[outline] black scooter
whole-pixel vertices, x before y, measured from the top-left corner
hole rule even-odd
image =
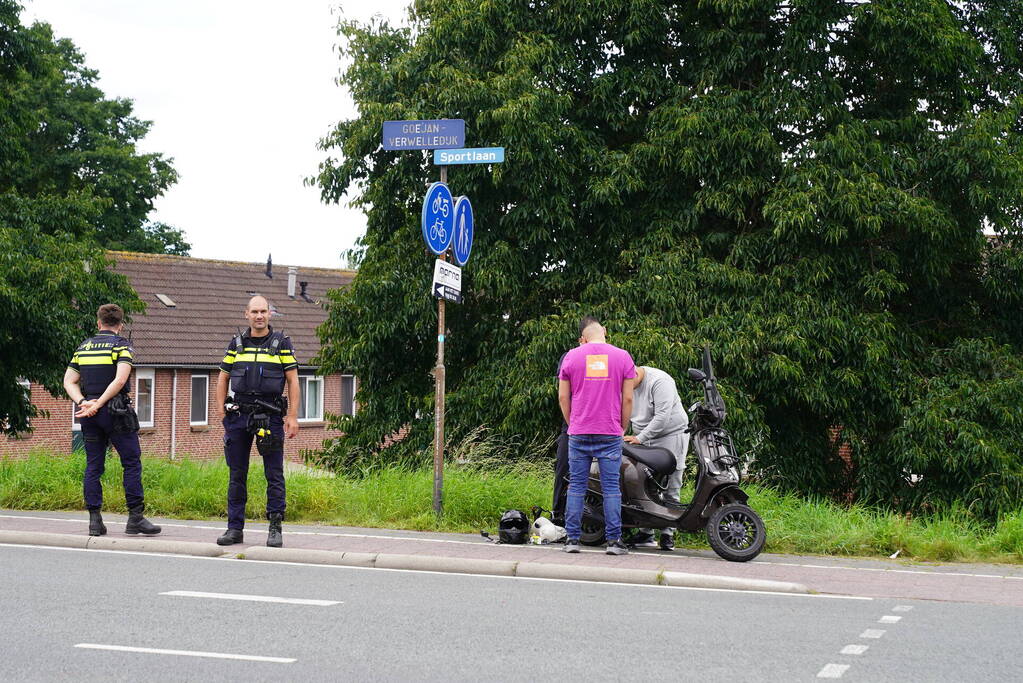
[[[687,504],[678,504],[664,496],[669,475],[676,469],[676,458],[668,449],[624,443],[621,470],[622,528],[676,529],[692,532],[706,529],[708,540],[715,552],[726,560],[740,562],[751,560],[761,552],[766,538],[764,522],[747,504],[748,496],[740,487],[739,459],[729,434],[722,426],[726,416],[725,404],[716,386],[709,347],[704,347],[702,371],[691,367],[688,371],[689,380],[702,383],[705,398],[690,408],[691,452],[695,453],[698,470],[693,499]],[[581,542],[588,545],[603,544],[605,527],[599,469],[595,461],[591,469],[583,510]]]

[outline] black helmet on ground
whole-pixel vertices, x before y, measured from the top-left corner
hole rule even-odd
[[[503,515],[499,523],[499,538],[501,543],[516,544],[523,544],[527,542],[529,537],[531,525],[525,513],[516,509],[506,511]]]

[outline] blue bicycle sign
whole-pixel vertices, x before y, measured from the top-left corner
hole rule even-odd
[[[431,251],[437,255],[443,254],[450,246],[454,233],[454,202],[450,191],[445,183],[435,182],[429,187],[423,202],[422,217],[422,229],[424,240]]]
[[[472,207],[468,198],[463,196],[457,198],[454,209],[454,234],[452,240],[452,249],[456,263],[460,266],[464,266],[468,260],[471,252],[474,232],[474,219]]]

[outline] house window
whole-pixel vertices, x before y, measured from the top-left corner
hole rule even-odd
[[[342,375],[341,380],[341,415],[354,415],[356,411],[355,399],[356,385],[356,377],[349,375]]]
[[[136,369],[135,401],[140,427],[154,427],[154,404],[155,370],[149,367],[148,369]]]
[[[300,397],[298,411],[298,419],[304,421],[319,421],[323,419],[323,378],[310,375],[299,375]]]
[[[76,416],[76,412],[80,409],[77,405],[72,402],[71,405],[71,412],[72,432],[81,432],[81,424],[80,419]]]
[[[191,375],[190,425],[204,425],[208,424],[208,405],[209,375]]]

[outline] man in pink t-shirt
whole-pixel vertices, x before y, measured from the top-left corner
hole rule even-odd
[[[600,474],[608,554],[619,555],[629,552],[621,540],[621,509],[620,470],[622,451],[622,437],[631,420],[635,364],[627,351],[606,343],[606,330],[594,317],[586,316],[579,322],[580,346],[569,351],[563,359],[559,373],[559,401],[563,416],[568,425],[569,453],[569,481],[565,520],[567,536],[565,552],[579,552],[583,503],[592,461],[597,460]]]

